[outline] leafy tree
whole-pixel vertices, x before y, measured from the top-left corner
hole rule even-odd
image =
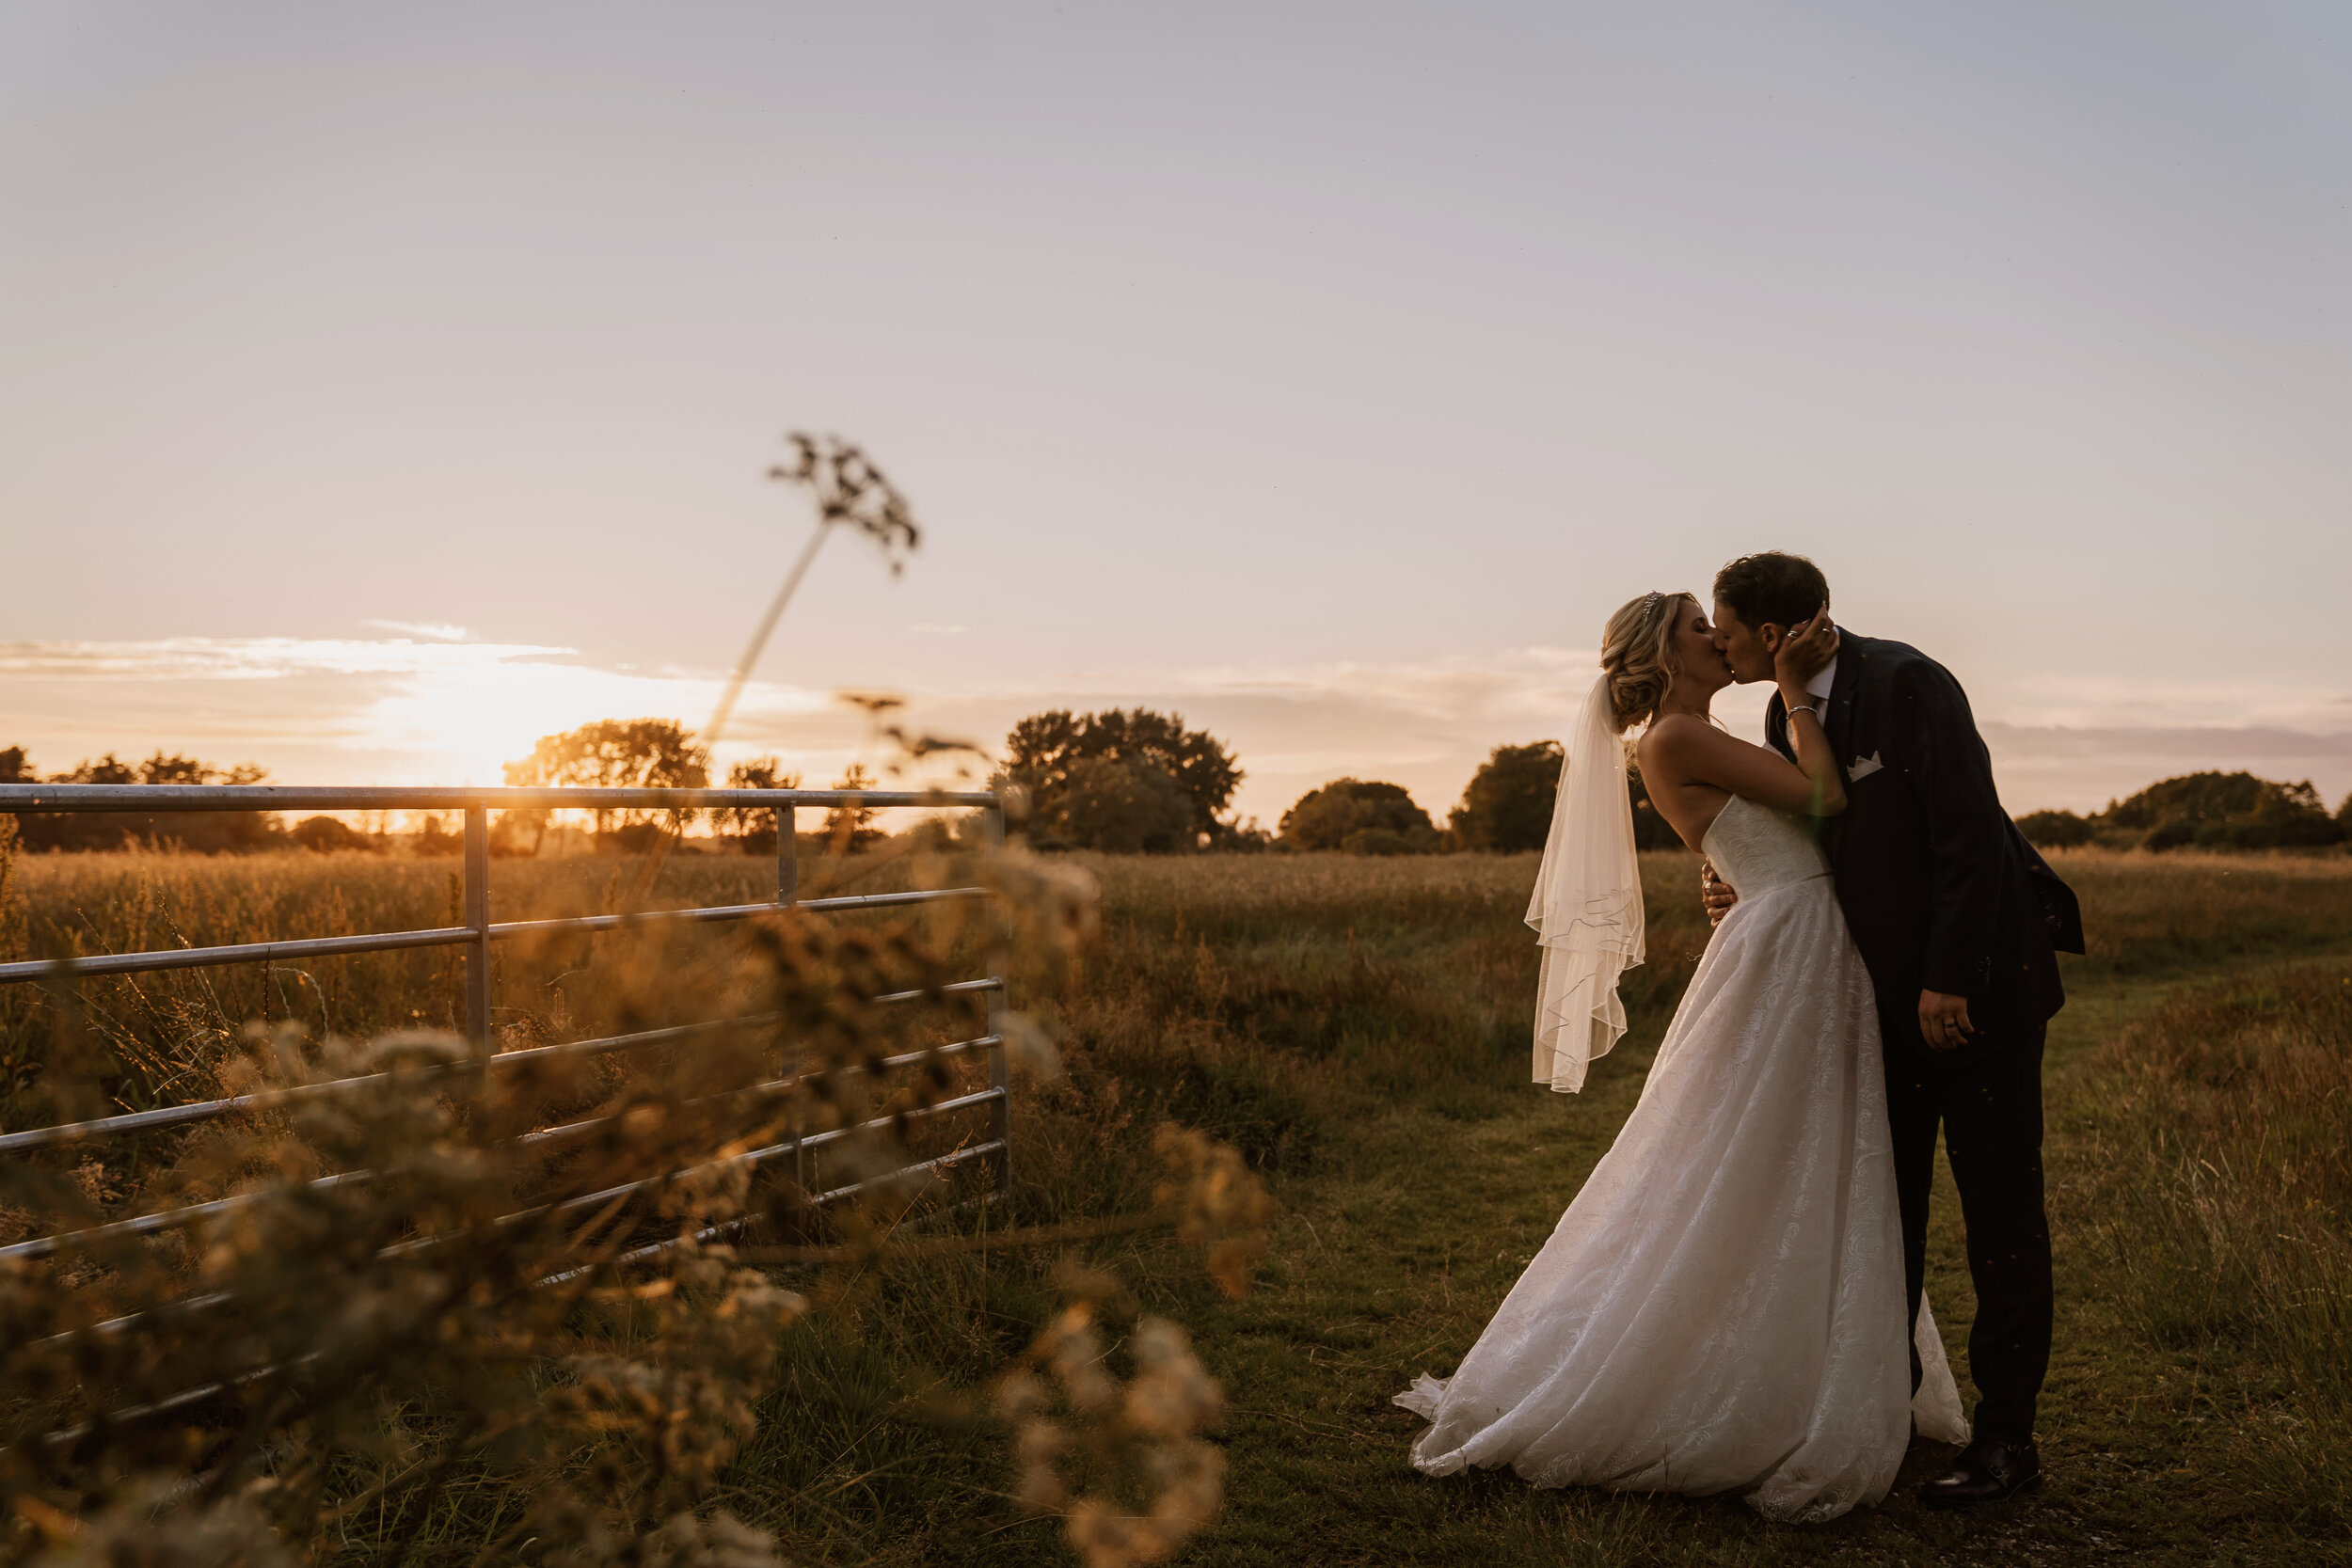
[[[568,732],[541,737],[529,757],[504,765],[508,785],[534,786],[700,788],[707,785],[708,751],[693,743],[691,734],[673,720],[598,721]],[[673,812],[594,808],[598,837],[667,818],[680,827],[694,816],[691,810]]]
[[[1202,847],[1211,851],[1228,853],[1263,853],[1274,847],[1275,835],[1261,826],[1255,816],[1242,820],[1219,821]]]
[[[1452,835],[1458,847],[1497,852],[1541,850],[1549,836],[1565,754],[1558,742],[1547,740],[1521,746],[1498,746],[1466,786],[1463,800],[1449,814]],[[1645,850],[1684,847],[1680,836],[1651,801],[1638,766],[1628,765],[1628,784],[1636,848]]]
[[[1169,769],[1145,757],[1091,756],[1073,761],[1044,812],[1032,814],[1030,831],[1035,841],[1047,847],[1078,847],[1116,853],[1173,853],[1193,849],[1197,841],[1195,800]]]
[[[840,854],[862,849],[887,836],[868,826],[877,814],[875,807],[860,803],[830,807],[821,832],[830,853]],[[875,788],[877,781],[868,773],[863,763],[853,763],[842,778],[831,787],[842,790],[869,790]]]
[[[535,858],[540,854],[552,814],[543,808],[498,812],[489,819],[488,852],[493,858]]]
[[[1401,785],[1343,777],[1306,794],[1282,816],[1279,825],[1279,842],[1287,847],[1308,850],[1342,849],[1356,853],[1389,854],[1430,851],[1438,847],[1438,833],[1430,818]]]
[[[723,836],[731,836],[743,854],[772,855],[777,849],[776,815],[771,807],[720,807],[713,812],[714,826]],[[731,765],[726,783],[728,788],[786,789],[800,788],[800,774],[783,770],[779,758],[770,754]]]
[[[2091,843],[2096,831],[2092,821],[2071,811],[2043,809],[2016,817],[2016,824],[2027,841],[2040,847],[2074,847]]]
[[[1029,792],[1032,815],[1041,822],[1060,821],[1069,815],[1059,796],[1069,787],[1073,767],[1085,760],[1140,761],[1156,766],[1175,780],[1188,802],[1188,828],[1197,842],[1218,833],[1220,816],[1245,775],[1228,748],[1205,731],[1185,730],[1182,717],[1140,708],[1077,715],[1059,709],[1023,719],[1007,738],[1006,779]]]
[[[21,817],[23,841],[27,847],[50,850],[93,850],[119,848],[136,843],[170,844],[194,852],[245,852],[267,848],[282,842],[277,814],[258,812],[160,812],[45,815]],[[264,769],[249,763],[224,768],[183,755],[158,752],[141,763],[125,763],[111,752],[49,778],[51,783],[113,785],[146,784],[251,784],[267,777]],[[32,783],[37,777],[22,747],[0,752],[0,778]]]
[[[353,829],[338,818],[322,815],[305,818],[289,831],[288,837],[300,847],[320,852],[342,850],[370,851],[377,847],[375,841]]]
[[[85,759],[73,768],[52,776],[53,783],[113,785],[127,785],[143,782],[136,768],[119,761],[112,752],[94,761]]]
[[[1466,785],[1461,802],[1450,813],[1450,826],[1458,847],[1504,853],[1541,848],[1548,837],[1565,753],[1558,741],[1545,740],[1520,746],[1497,746]]]
[[[178,754],[167,756],[159,751],[138,767],[138,783],[150,784],[200,784],[216,782],[224,784],[240,785],[256,783],[265,776],[265,770],[249,764],[220,769],[199,760]]]
[[[2291,784],[2264,780],[2249,773],[2208,771],[2161,781],[2090,818],[2102,842],[2139,846],[2157,850],[2186,847],[2229,849],[2317,847],[2344,841],[2347,825],[2328,816],[2310,781]]]
[[[1680,848],[1685,847],[1680,835],[1657,808],[1649,796],[1639,767],[1629,763],[1628,775],[1636,847],[1641,850]]]

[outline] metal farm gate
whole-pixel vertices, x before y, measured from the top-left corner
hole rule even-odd
[[[966,887],[800,899],[795,816],[801,807],[959,807],[978,809],[989,843],[1002,843],[1002,800],[994,793],[856,790],[31,784],[0,784],[0,813],[453,811],[465,817],[461,926],[0,963],[0,983],[21,983],[428,947],[455,947],[464,951],[466,1031],[479,1073],[557,1056],[584,1056],[684,1042],[710,1032],[772,1022],[764,1017],[724,1019],[497,1053],[492,1049],[490,958],[494,943],[557,934],[607,932],[667,922],[727,922],[785,909],[846,911],[986,896],[985,888]],[[492,810],[707,808],[772,809],[778,832],[774,897],[760,903],[498,923],[489,920],[489,814]],[[985,997],[987,1030],[978,1037],[884,1060],[880,1066],[899,1069],[931,1057],[987,1053],[989,1086],[907,1115],[938,1117],[986,1110],[986,1136],[891,1174],[914,1175],[985,1158],[995,1164],[995,1195],[1006,1192],[1009,1160],[1009,1070],[1003,1032],[1004,979],[993,970],[946,986],[944,994]],[[0,1134],[0,1155],[18,1155],[188,1125],[349,1089],[371,1080],[342,1079]],[[200,1221],[249,1199],[232,1198],[125,1219],[73,1236],[46,1236],[0,1247],[0,1259],[48,1257],[77,1241],[158,1231]],[[802,1192],[819,1205],[856,1194],[864,1183],[809,1194],[807,1157],[818,1147],[853,1136],[876,1121],[799,1135],[743,1156],[755,1164],[789,1158]],[[913,991],[875,998],[883,1004],[913,1004],[940,993]]]

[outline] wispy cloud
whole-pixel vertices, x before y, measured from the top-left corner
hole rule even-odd
[[[2352,693],[2288,682],[2148,680],[2124,677],[2039,674],[2010,683],[1997,693],[2000,717],[2010,723],[2059,727],[2135,726],[2167,728],[2287,726],[2320,730],[2352,729]]]
[[[0,642],[0,673],[29,678],[81,680],[269,680],[307,674],[410,674],[498,665],[524,659],[575,656],[578,650],[559,646],[362,640],[181,638],[141,641],[65,641]]]
[[[473,634],[468,627],[445,623],[415,623],[396,620],[372,619],[362,623],[369,626],[410,636],[443,641],[464,642],[473,640]]]

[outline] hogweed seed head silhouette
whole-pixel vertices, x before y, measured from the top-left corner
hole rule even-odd
[[[844,524],[861,531],[881,550],[894,576],[901,574],[906,556],[920,546],[920,532],[906,500],[861,448],[835,436],[792,432],[784,438],[793,453],[789,461],[771,467],[769,478],[809,487],[822,525]]]

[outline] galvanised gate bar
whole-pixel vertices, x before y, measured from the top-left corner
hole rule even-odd
[[[1002,800],[993,793],[798,789],[27,784],[0,784],[0,813],[452,811],[464,813],[463,926],[0,964],[0,984],[438,946],[462,947],[466,958],[466,1025],[479,1072],[559,1055],[587,1055],[681,1042],[716,1031],[774,1022],[770,1016],[726,1019],[501,1053],[492,1051],[490,949],[498,942],[567,932],[601,933],[665,921],[724,922],[787,908],[836,912],[987,895],[976,887],[799,899],[795,820],[800,807],[977,807],[991,843],[1002,843]],[[492,810],[681,808],[771,808],[777,827],[776,896],[762,903],[492,924],[489,915],[489,814]],[[1002,974],[993,973],[946,986],[946,993],[985,995],[989,1028],[981,1037],[884,1060],[885,1069],[908,1065],[930,1056],[988,1052],[990,1087],[929,1107],[930,1117],[987,1106],[989,1136],[897,1174],[911,1174],[993,1157],[1000,1195],[1009,1181],[1009,1072],[1001,1023],[1005,1004]],[[0,1154],[16,1154],[197,1123],[370,1084],[365,1078],[335,1081],[0,1134]],[[0,1248],[0,1259],[50,1256],[71,1241],[177,1227],[248,1200],[228,1200],[119,1221],[76,1238],[45,1237]],[[853,1125],[801,1136],[745,1156],[755,1163],[788,1155],[805,1191],[807,1152],[864,1130]],[[918,1002],[931,993],[913,991],[875,999],[892,1005]],[[809,1196],[819,1204],[860,1190],[854,1186]],[[368,1171],[321,1178],[328,1183],[369,1178]],[[579,1131],[566,1127],[532,1135],[541,1137]],[[781,1091],[791,1079],[756,1087]]]

